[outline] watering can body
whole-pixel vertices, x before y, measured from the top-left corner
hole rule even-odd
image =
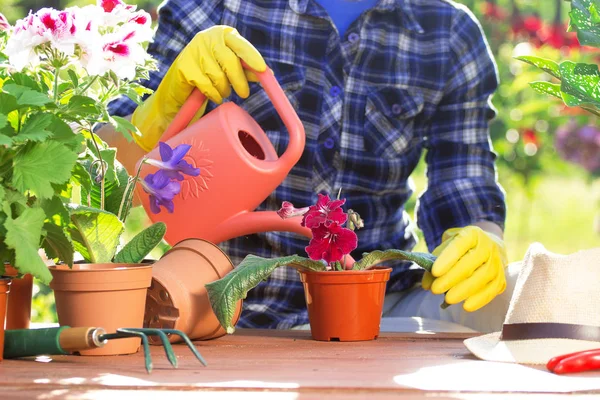
[[[280,158],[266,134],[253,118],[242,108],[231,102],[222,104],[192,124],[188,125],[206,98],[195,89],[160,140],[173,148],[184,143],[192,146],[184,159],[193,166],[201,170],[198,176],[186,176],[181,183],[181,190],[174,200],[175,212],[169,213],[165,210],[156,215],[151,212],[148,195],[143,192],[141,185],[137,185],[138,196],[152,222],[163,221],[167,226],[166,240],[171,244],[190,238],[204,239],[216,244],[239,236],[268,231],[287,231],[296,232],[310,238],[310,231],[300,225],[298,218],[282,220],[274,211],[254,211],[281,183],[300,158],[304,149],[305,135],[303,126],[272,72],[268,70],[256,75],[285,125],[290,135],[288,147]],[[143,163],[140,177],[156,172],[156,167]],[[158,146],[148,154],[148,158],[160,160]]]

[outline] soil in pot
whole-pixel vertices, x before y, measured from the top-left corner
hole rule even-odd
[[[321,272],[299,271],[300,278],[304,286],[312,337],[316,340],[325,341],[363,341],[376,339],[379,335],[382,312],[385,295],[386,283],[389,279],[391,268],[378,268],[364,271],[325,271]]]
[[[142,328],[147,289],[150,285],[152,276],[152,264],[107,264],[75,264],[72,269],[63,265],[50,268],[53,278],[50,285],[54,292],[59,323],[61,326],[80,327],[100,327],[105,329],[107,333],[113,333],[119,328]],[[80,351],[80,355],[108,355],[129,354],[137,352],[141,342],[139,338],[126,338],[128,339],[111,340],[103,347],[91,350]]]

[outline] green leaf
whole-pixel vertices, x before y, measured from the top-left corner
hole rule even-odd
[[[27,87],[33,90],[38,92],[42,92],[42,90],[37,82],[30,76],[25,73],[19,72],[11,74],[11,79],[15,84]]]
[[[73,182],[81,186],[84,191],[88,192],[92,189],[92,181],[91,176],[86,168],[78,162],[77,162],[74,167],[72,171],[71,178]],[[87,193],[86,196],[87,198]]]
[[[0,128],[4,128],[7,124],[8,123],[8,119],[6,115],[2,114],[0,114]]]
[[[105,196],[105,210],[114,214],[118,215],[121,203],[130,177],[125,168],[116,160],[114,161],[115,166],[116,180],[105,182],[104,190]],[[91,207],[100,208],[101,198],[101,184],[92,178],[91,181],[91,193],[88,188],[82,187],[81,199],[86,199],[89,193],[91,202]],[[88,172],[91,164],[90,160],[81,161],[83,167],[84,167]]]
[[[141,134],[137,128],[131,122],[124,118],[116,116],[111,116],[111,123],[117,132],[120,132],[125,137],[127,141],[131,142],[133,139],[132,133],[138,136],[141,136]]]
[[[600,24],[600,15],[598,11],[598,7],[594,4],[592,4],[589,8],[589,10],[591,18],[591,22],[594,24]]]
[[[34,90],[26,86],[19,85],[15,84],[7,84],[3,86],[3,90],[8,93],[14,96],[18,105],[36,106],[40,107],[53,101],[45,94]]]
[[[19,133],[12,139],[16,142],[31,141],[42,141],[53,135],[52,132],[47,129],[51,123],[54,117],[53,114],[47,113],[38,113],[29,118]]]
[[[166,232],[166,225],[162,222],[158,222],[139,232],[129,243],[127,243],[115,257],[114,262],[121,263],[139,263],[161,242]]]
[[[68,69],[68,74],[72,82],[74,87],[78,87],[79,86],[77,74],[72,69]]]
[[[115,167],[116,149],[112,148],[100,150],[100,154],[102,159],[106,165],[105,178],[105,182],[112,182],[116,180]],[[116,184],[119,184],[118,180]]]
[[[600,72],[597,65],[591,64],[575,63],[571,61],[565,61],[560,64],[560,69],[562,78],[561,85],[561,91],[566,94],[577,99],[582,103],[600,105]]]
[[[38,253],[45,215],[41,208],[27,208],[20,216],[15,219],[9,217],[5,220],[4,224],[7,230],[5,242],[9,248],[14,249],[16,254],[15,267],[23,274],[29,273],[41,280],[43,283],[48,284],[52,279],[50,272]]]
[[[282,266],[288,266],[299,269],[306,269],[316,271],[325,271],[325,265],[317,261],[295,255],[285,257],[269,259],[256,256],[250,254],[233,270],[219,280],[209,283],[205,285],[212,308],[220,323],[227,331],[227,333],[234,333],[234,328],[231,323],[236,307],[237,302],[246,297],[248,291],[257,286],[261,281],[266,280],[275,269]]]
[[[14,160],[12,182],[14,187],[18,190],[24,193],[30,191],[40,198],[49,198],[53,196],[54,190],[50,183],[61,184],[69,180],[74,165],[77,159],[77,154],[72,151],[62,144],[55,142],[44,142],[35,144],[26,151],[18,153]]]
[[[86,96],[76,95],[71,97],[67,107],[68,112],[74,114],[84,117],[88,116],[92,116],[100,114],[100,111],[96,104],[96,100]]]
[[[59,226],[65,227],[69,224],[70,218],[70,214],[60,197],[55,195],[50,199],[45,199],[40,202],[41,208],[45,211],[46,219],[51,221],[55,224]]]
[[[78,134],[74,133],[72,129],[69,125],[59,118],[54,116],[50,125],[48,129],[53,133],[52,139],[63,144],[69,148],[78,152],[84,140],[83,136]]]
[[[530,85],[537,92],[542,94],[546,94],[562,99],[562,95],[561,88],[560,84],[556,84],[548,82],[542,81],[537,81],[535,82],[531,82]]]
[[[515,59],[528,63],[541,69],[551,75],[559,79],[561,78],[559,67],[557,63],[551,60],[539,57],[531,56],[520,56]]]
[[[412,252],[403,251],[401,250],[391,249],[386,251],[377,250],[364,254],[362,259],[356,262],[353,269],[356,270],[364,270],[382,262],[392,260],[401,260],[410,261],[415,263],[426,270],[430,272],[436,257],[428,253]]]
[[[71,267],[73,265],[74,257],[74,249],[73,244],[63,228],[55,224],[48,222],[44,224],[44,229],[46,232],[46,236],[43,243],[43,247],[48,257],[52,259],[59,260]]]
[[[570,26],[572,30],[576,31],[579,42],[583,45],[596,47],[600,47],[600,26],[594,20],[593,12],[597,14],[597,11],[600,6],[600,0],[572,0],[570,16]]]
[[[18,107],[16,98],[8,93],[0,92],[0,113],[7,115],[12,111],[16,110]]]
[[[72,226],[70,226],[69,232],[73,241],[74,248],[90,263],[108,263],[112,261],[121,235],[124,229],[123,223],[118,219],[116,215],[102,210],[80,206],[71,206],[70,210]]]

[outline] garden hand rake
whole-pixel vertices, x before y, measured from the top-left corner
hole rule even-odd
[[[149,374],[153,367],[150,351],[148,336],[158,336],[162,342],[167,358],[173,367],[177,368],[177,360],[167,334],[179,335],[184,341],[197,359],[206,367],[206,362],[186,334],[178,330],[170,329],[135,328],[118,328],[115,333],[106,333],[103,328],[87,327],[72,328],[67,326],[38,329],[10,330],[5,331],[4,357],[5,359],[44,355],[67,355],[82,350],[90,349],[104,346],[108,340],[137,337],[141,339],[144,352],[145,367]]]

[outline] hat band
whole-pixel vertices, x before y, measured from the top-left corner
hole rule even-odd
[[[600,326],[595,326],[559,323],[516,323],[514,324],[504,324],[503,327],[501,337],[502,340],[519,340],[542,339],[572,339],[590,341],[600,341]]]

